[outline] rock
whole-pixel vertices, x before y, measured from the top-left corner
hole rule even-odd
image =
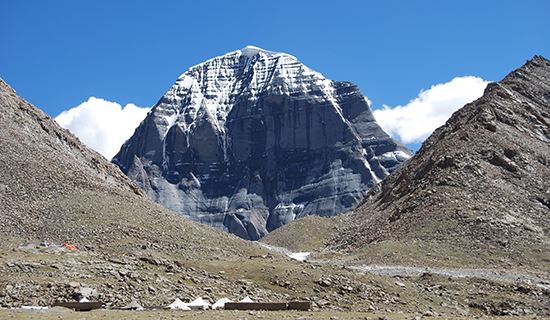
[[[332,283],[330,279],[326,279],[322,278],[318,280],[315,282],[321,286],[326,287],[328,287],[332,285]]]
[[[406,286],[404,283],[397,281],[396,280],[395,285],[396,285],[403,288]]]
[[[130,270],[123,269],[119,269],[121,270],[118,270],[119,275],[123,276],[123,277],[128,275],[129,271]]]
[[[147,263],[157,266],[162,264],[162,263],[159,259],[152,257],[140,257],[139,260],[140,260]]]
[[[83,297],[87,297],[87,298],[98,295],[97,294],[97,290],[95,288],[87,287],[83,287],[79,288],[78,293]]]
[[[430,310],[428,310],[424,312],[423,315],[423,316],[427,317],[431,317],[435,316],[434,312]]]
[[[351,292],[355,289],[351,286],[341,286],[341,291],[347,292]]]
[[[330,305],[330,302],[328,300],[324,299],[318,299],[320,300],[316,300],[315,303],[320,307],[324,307]]]
[[[250,56],[239,50],[207,61],[185,72],[159,101],[112,161],[153,199],[169,209],[187,216],[194,220],[224,229],[242,238],[256,240],[273,230],[297,218],[313,214],[332,216],[355,207],[363,198],[369,189],[412,155],[408,150],[390,138],[377,124],[364,97],[356,86],[348,82],[331,81],[297,61],[293,56],[258,49]]]
[[[122,265],[127,264],[124,261],[116,258],[112,258],[112,257],[108,259],[108,261],[113,263]]]
[[[519,168],[513,161],[498,153],[494,152],[492,156],[489,160],[491,163],[497,166],[500,166],[509,171],[515,173],[519,171]]]

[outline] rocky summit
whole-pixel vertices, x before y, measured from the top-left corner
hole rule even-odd
[[[370,192],[369,198],[349,219],[360,221],[339,234],[336,241],[341,247],[375,252],[369,249],[392,241],[401,243],[400,256],[407,255],[406,247],[431,245],[431,260],[439,259],[433,253],[441,250],[441,262],[458,256],[460,264],[522,266],[549,272],[550,227],[550,61],[540,56],[536,56],[520,68],[512,72],[501,81],[489,84],[482,97],[459,110],[425,142],[417,154],[405,165]],[[448,250],[444,257],[444,247]]]
[[[368,101],[353,83],[328,80],[321,74],[309,68],[290,55],[249,46],[192,67],[178,78],[176,82],[159,101],[114,158],[114,162],[153,199],[167,208],[200,222],[224,229],[246,239],[258,239],[269,232],[297,218],[309,215],[331,216],[354,208],[363,198],[368,190],[384,178],[411,156],[410,152],[392,139],[378,126],[369,108]]]

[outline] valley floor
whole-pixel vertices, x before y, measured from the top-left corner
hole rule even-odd
[[[347,269],[362,273],[367,273],[384,276],[395,277],[419,277],[425,274],[432,274],[456,279],[461,278],[483,279],[483,280],[531,285],[546,290],[550,290],[550,273],[546,272],[529,272],[522,270],[495,268],[474,268],[454,267],[413,266],[389,264],[365,264],[353,259],[347,259],[340,257],[329,259],[310,258],[312,252],[294,252],[286,248],[266,244],[260,242],[259,244],[271,251],[288,256],[291,259],[299,261],[306,261],[319,265],[330,265]]]
[[[94,298],[113,308],[124,307],[133,297],[146,307],[167,305],[177,297],[190,300],[200,296],[212,302],[222,297],[237,299],[248,296],[259,302],[299,300],[312,301],[313,312],[301,312],[210,311],[204,312],[151,311],[135,312],[100,310],[87,313],[77,313],[57,308],[46,311],[26,311],[18,309],[0,309],[0,319],[249,319],[385,319],[413,319],[417,317],[445,319],[465,319],[496,316],[515,316],[514,319],[530,319],[549,316],[550,288],[544,286],[550,278],[543,272],[529,272],[510,268],[505,272],[536,276],[543,280],[493,278],[494,274],[488,276],[453,274],[458,268],[430,266],[428,270],[390,264],[380,270],[353,270],[351,266],[358,266],[359,260],[347,260],[340,256],[313,256],[302,262],[286,258],[271,247],[272,253],[258,246],[258,255],[242,259],[184,259],[180,257],[160,256],[158,252],[138,250],[115,257],[97,252],[51,252],[43,248],[16,246],[8,250],[0,250],[0,305],[5,307],[34,306],[49,306],[54,301],[74,301],[81,290],[96,291]],[[284,254],[293,257],[293,252],[287,249]]]
[[[45,311],[29,311],[5,309],[0,309],[0,319],[16,319],[65,320],[80,319],[78,320],[115,319],[133,319],[137,320],[154,319],[240,319],[264,319],[268,320],[285,319],[317,320],[330,319],[348,320],[355,319],[384,319],[393,320],[420,319],[431,318],[418,313],[380,313],[319,311],[304,312],[292,311],[204,311],[200,312],[170,311],[161,310],[155,311],[128,311],[96,310],[89,312],[74,312],[67,309],[59,308]],[[534,316],[516,317],[500,317],[485,317],[482,319],[497,319],[501,320],[512,319],[516,320],[541,319]],[[461,318],[454,316],[449,317],[441,316],[436,319],[472,319],[468,317]]]

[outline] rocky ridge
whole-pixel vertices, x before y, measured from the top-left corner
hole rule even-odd
[[[360,221],[335,236],[335,247],[366,252],[368,248],[393,241],[410,247],[420,243],[434,243],[433,248],[451,247],[454,255],[463,254],[466,260],[484,256],[489,264],[517,266],[549,272],[548,266],[550,247],[550,154],[550,61],[540,56],[536,56],[520,68],[507,75],[503,80],[488,85],[483,96],[459,110],[425,142],[420,150],[408,163],[370,192],[367,201],[347,218],[354,221]]]

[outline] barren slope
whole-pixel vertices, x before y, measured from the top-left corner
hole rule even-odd
[[[0,210],[0,306],[40,305],[47,306],[56,300],[74,300],[86,296],[91,300],[103,301],[107,307],[121,307],[135,298],[147,307],[167,305],[177,297],[188,301],[200,295],[212,302],[223,296],[236,300],[248,295],[258,301],[284,301],[292,299],[310,299],[315,307],[330,310],[386,310],[390,304],[393,311],[416,312],[428,310],[449,314],[480,314],[479,309],[461,310],[439,305],[443,301],[438,290],[422,295],[417,294],[433,284],[428,281],[416,284],[408,280],[406,289],[395,285],[393,278],[360,274],[344,269],[290,261],[229,234],[192,223],[157,206],[145,197],[114,167],[99,155],[85,147],[73,136],[60,128],[46,115],[17,96],[4,82],[0,86]],[[519,299],[512,307],[519,308],[528,305],[534,310],[542,310],[542,304],[530,296]],[[511,284],[488,283],[484,286],[492,292],[504,290],[508,296],[515,297]],[[470,283],[452,283],[451,292],[461,292],[470,289]],[[75,244],[79,251],[72,252],[59,246],[65,241]],[[46,247],[39,244],[44,241],[50,242]],[[541,289],[533,288],[533,292],[540,293]],[[401,304],[400,299],[406,300],[409,304]]]
[[[550,261],[550,62],[541,56],[537,56],[497,83],[490,84],[482,97],[459,110],[424,143],[420,151],[403,167],[384,181],[377,189],[370,192],[369,199],[348,218],[348,229],[335,237],[336,247],[360,254],[365,260],[398,263],[414,261],[426,263],[437,261],[444,264],[479,266],[495,265],[549,271]]]
[[[124,252],[142,245],[149,247],[155,245],[158,251],[181,250],[181,255],[190,257],[205,254],[198,248],[218,246],[229,254],[238,254],[236,248],[247,250],[251,247],[236,238],[190,222],[175,215],[148,200],[140,190],[114,166],[100,155],[81,144],[77,138],[57,125],[49,116],[17,96],[5,82],[1,81],[0,86],[0,190],[0,231],[4,239],[59,242],[68,241],[79,247],[101,248],[108,251]]]

